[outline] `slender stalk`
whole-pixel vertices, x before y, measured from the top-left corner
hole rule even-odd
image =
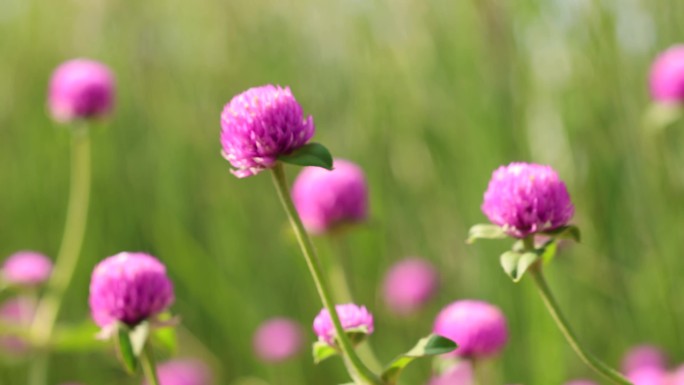
[[[38,347],[45,348],[51,339],[57,317],[63,301],[63,296],[70,283],[78,261],[85,233],[89,203],[91,170],[90,149],[90,143],[87,127],[75,127],[72,133],[70,191],[63,237],[52,274],[48,283],[48,290],[38,304],[31,330],[33,340]],[[47,353],[42,351],[34,361],[30,376],[30,385],[45,385],[47,380]]]
[[[148,343],[145,347],[141,356],[141,360],[144,376],[147,381],[147,385],[160,385],[156,369],[155,362],[152,352]]]
[[[543,301],[558,327],[568,342],[585,364],[586,364],[598,373],[602,375],[616,384],[629,385],[633,384],[617,371],[606,364],[586,350],[579,342],[566,319],[562,313],[559,306],[551,292],[542,273],[541,265],[537,264],[529,271],[533,277]]]
[[[356,354],[351,343],[343,329],[333,301],[318,258],[310,238],[305,230],[292,201],[282,164],[278,163],[272,170],[273,181],[279,197],[291,224],[315,284],[316,288],[325,308],[329,311],[337,336],[337,340],[348,368],[353,379],[362,384],[372,384],[381,385],[382,383],[374,373],[368,369]]]

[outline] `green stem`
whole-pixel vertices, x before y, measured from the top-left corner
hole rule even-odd
[[[278,163],[272,170],[273,181],[282,204],[287,214],[315,284],[316,288],[325,308],[329,311],[337,336],[337,340],[351,375],[354,380],[363,384],[382,384],[378,377],[366,367],[357,355],[343,328],[336,310],[318,258],[310,238],[305,230],[292,201],[282,164]]]
[[[146,345],[141,356],[141,360],[143,372],[145,377],[147,381],[147,385],[160,385],[155,365],[155,361],[149,345]]]
[[[594,356],[581,345],[566,319],[562,313],[558,304],[552,294],[544,278],[540,264],[536,264],[530,271],[545,305],[552,316],[558,327],[568,342],[585,364],[586,364],[597,372],[616,384],[629,385],[633,384],[621,374]]]
[[[75,127],[72,133],[70,191],[63,237],[52,274],[48,283],[48,290],[37,306],[36,313],[31,329],[31,333],[37,346],[44,348],[49,344],[57,317],[62,304],[64,295],[73,276],[81,250],[86,226],[90,192],[91,163],[90,156],[90,143],[87,127]],[[47,352],[42,352],[34,361],[34,367],[42,370],[32,370],[30,385],[45,385],[47,380]]]

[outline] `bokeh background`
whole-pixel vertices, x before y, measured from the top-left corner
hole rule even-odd
[[[352,286],[357,302],[365,304],[376,314],[376,332],[370,342],[385,362],[427,333],[438,310],[455,299],[478,298],[498,304],[508,316],[512,337],[506,351],[489,367],[498,383],[555,384],[590,373],[569,348],[544,309],[530,281],[513,284],[499,266],[498,255],[510,245],[505,241],[464,245],[469,225],[486,221],[478,206],[493,168],[519,159],[555,166],[568,185],[577,209],[574,222],[583,229],[583,243],[566,247],[548,270],[549,279],[578,334],[596,354],[616,365],[629,346],[647,341],[665,348],[675,364],[684,361],[684,241],[684,125],[651,135],[644,132],[643,117],[650,103],[646,81],[650,63],[658,52],[684,39],[684,2],[669,0],[550,0],[546,1],[448,0],[259,0],[241,1],[1,0],[0,13],[0,258],[20,249],[36,249],[54,257],[60,243],[68,191],[69,134],[51,121],[44,106],[49,73],[62,61],[84,56],[108,63],[117,76],[117,108],[110,120],[93,128],[93,198],[83,255],[60,318],[66,324],[88,319],[87,290],[91,270],[98,260],[123,250],[147,250],[167,263],[178,293],[173,312],[182,316],[181,354],[201,357],[212,364],[221,385],[250,375],[276,385],[341,383],[346,380],[340,361],[333,360],[315,367],[307,353],[288,363],[269,367],[252,354],[251,335],[260,322],[275,315],[290,316],[308,326],[321,306],[267,174],[238,181],[220,155],[219,116],[222,106],[235,94],[251,86],[269,83],[289,85],[317,126],[316,140],[328,145],[333,154],[361,164],[370,183],[372,221],[348,235]],[[386,268],[401,258],[414,255],[428,258],[439,267],[443,284],[437,298],[422,313],[407,319],[389,314],[378,289]],[[73,379],[88,384],[135,384],[119,368],[108,348],[95,353],[63,352],[51,358],[51,384]],[[1,385],[24,385],[27,362],[9,360],[0,365]],[[405,384],[423,384],[429,373],[429,361],[409,368]],[[323,259],[332,256],[327,239],[316,239]],[[291,179],[299,170],[288,167]]]

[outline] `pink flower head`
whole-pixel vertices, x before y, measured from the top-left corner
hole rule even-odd
[[[503,349],[508,339],[508,331],[505,317],[499,308],[486,302],[474,300],[461,300],[452,303],[443,309],[438,315],[435,321],[433,331],[437,334],[450,339],[458,344],[458,348],[448,355],[454,356],[483,358],[495,355]]]
[[[641,368],[651,367],[653,368],[664,369],[667,365],[667,360],[664,353],[658,348],[652,345],[639,345],[629,350],[623,359],[622,364],[622,368],[624,372],[629,373]]]
[[[133,253],[123,252],[107,258],[99,263],[95,268],[91,277],[89,301],[92,315],[97,325],[104,328],[117,321],[133,326],[146,319],[150,318],[167,309],[174,301],[173,285],[167,275],[165,266],[152,256],[144,253]]]
[[[212,375],[210,370],[207,365],[200,361],[195,359],[176,359],[160,364],[157,368],[157,372],[159,379],[160,385],[210,385],[212,382]],[[147,380],[142,383],[148,385]]]
[[[275,165],[279,156],[288,154],[306,144],[314,134],[315,130],[312,116],[304,117],[303,111],[288,87],[283,89],[279,86],[268,85],[249,89],[233,98],[225,106],[221,115],[221,142],[223,149],[222,153],[235,169],[230,172],[240,178],[251,176]]]
[[[350,303],[334,306],[342,324],[342,328],[346,331],[359,328],[364,329],[369,336],[374,330],[373,316],[364,306],[360,306]],[[323,309],[314,319],[313,328],[320,341],[324,341],[334,347],[336,334],[335,329],[330,314],[327,309]]]
[[[632,381],[633,385],[666,385],[667,372],[662,368],[650,367],[642,367],[627,373],[627,378]]]
[[[327,232],[341,224],[362,222],[367,218],[368,204],[368,190],[365,176],[361,168],[352,162],[341,159],[334,159],[333,170],[328,170],[318,167],[305,167],[295,181],[292,189],[293,201],[305,227],[310,233],[319,234]]]
[[[684,102],[684,45],[680,44],[670,48],[658,56],[652,65],[650,73],[650,84],[651,96],[655,101],[669,103],[680,103]]]
[[[589,380],[580,379],[582,380],[575,380],[565,383],[565,385],[598,385],[594,382]]]
[[[60,122],[68,122],[79,119],[97,118],[108,114],[113,106],[115,90],[114,78],[108,67],[100,62],[84,59],[74,59],[61,64],[53,73],[49,85],[48,105],[53,118]]]
[[[25,297],[17,297],[6,300],[0,307],[0,319],[2,322],[12,326],[29,328],[34,317],[35,313],[35,302]],[[0,348],[10,353],[19,355],[26,353],[29,347],[27,341],[15,334],[2,332],[0,335]]]
[[[400,314],[408,314],[414,312],[419,309],[435,295],[439,280],[437,271],[431,263],[424,259],[416,258],[408,258],[398,262],[391,267],[386,276],[384,282],[383,289],[385,301],[393,312]]]
[[[302,351],[303,345],[303,333],[300,325],[296,322],[286,318],[273,318],[261,324],[258,328],[254,335],[253,342],[254,349],[258,357],[264,361],[269,362],[281,362],[293,357]]]
[[[473,371],[470,362],[466,361],[461,361],[440,375],[433,376],[428,383],[428,385],[473,385]]]
[[[40,284],[46,281],[50,276],[53,266],[51,260],[44,255],[33,251],[20,251],[9,256],[4,263],[0,272],[3,280],[10,284],[24,286],[32,286]]]
[[[491,222],[503,228],[507,234],[517,238],[522,238],[534,233],[554,229],[567,224],[574,214],[574,207],[571,201],[565,185],[554,170],[550,167],[536,164],[520,163],[512,163],[507,166],[502,166],[494,171],[484,196],[484,201],[481,208]]]

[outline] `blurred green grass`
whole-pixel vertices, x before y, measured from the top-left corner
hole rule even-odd
[[[221,384],[251,374],[276,384],[297,384],[296,374],[305,370],[307,384],[331,384],[345,381],[339,361],[313,367],[308,356],[273,369],[258,362],[251,352],[251,333],[264,318],[286,314],[308,325],[320,307],[300,254],[286,229],[285,219],[267,175],[238,181],[219,154],[219,112],[233,95],[249,87],[267,83],[288,84],[317,125],[316,140],[325,143],[335,155],[356,161],[366,170],[371,185],[372,222],[351,236],[353,289],[358,299],[376,313],[377,330],[371,341],[383,360],[388,360],[429,330],[438,308],[458,298],[481,298],[501,305],[511,321],[511,342],[494,367],[502,383],[559,384],[570,377],[591,376],[564,342],[527,281],[514,286],[499,268],[497,255],[508,246],[504,243],[464,245],[468,226],[485,220],[478,207],[492,169],[516,159],[553,164],[567,182],[577,208],[576,222],[584,231],[584,243],[568,248],[549,270],[550,280],[579,335],[598,354],[614,364],[632,343],[651,342],[664,347],[676,362],[684,362],[684,303],[682,295],[684,203],[681,132],[667,131],[659,144],[642,135],[641,117],[648,104],[647,73],[652,56],[684,37],[684,3],[669,0],[508,2],[497,0],[449,1],[256,1],[242,2],[155,0],[140,2],[106,0],[62,2],[2,0],[0,22],[0,257],[27,247],[55,255],[62,232],[68,184],[68,134],[53,124],[45,112],[45,91],[50,72],[60,62],[75,57],[90,57],[109,63],[118,77],[118,104],[112,120],[93,129],[93,198],[84,252],[61,319],[76,322],[87,316],[87,287],[91,269],[98,260],[123,250],[145,250],[165,260],[176,284],[178,301],[173,308],[196,338],[185,345],[185,354],[202,354],[198,341],[214,356]],[[386,313],[377,288],[388,265],[407,255],[425,256],[439,265],[444,283],[437,299],[418,319],[400,320]],[[75,379],[87,384],[129,383],[109,355],[64,354],[53,357],[51,383]],[[23,384],[25,366],[0,366],[0,384]],[[409,370],[409,383],[420,383],[429,370],[425,363]],[[324,258],[331,252],[322,238],[317,242]]]

